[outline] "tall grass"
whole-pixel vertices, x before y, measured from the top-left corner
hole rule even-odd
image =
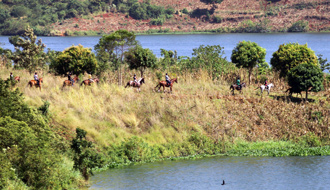
[[[228,81],[213,81],[206,72],[202,71],[195,75],[185,74],[179,76],[178,83],[174,84],[173,93],[160,93],[154,90],[158,81],[155,75],[150,72],[146,74],[146,84],[142,85],[140,94],[136,89],[119,86],[115,83],[105,82],[87,87],[76,85],[62,89],[63,78],[44,73],[38,75],[44,78],[41,91],[35,88],[26,87],[27,83],[33,77],[24,71],[13,71],[14,75],[21,75],[21,82],[16,86],[24,93],[27,103],[38,108],[46,101],[50,101],[51,124],[56,131],[67,139],[72,139],[76,128],[78,127],[87,131],[87,138],[95,143],[98,149],[102,151],[121,146],[120,143],[126,142],[136,135],[149,145],[162,147],[161,156],[181,156],[185,154],[199,154],[197,150],[205,148],[196,146],[192,148],[190,139],[196,133],[211,140],[211,142],[220,149],[213,147],[213,153],[218,152],[224,153],[232,149],[228,144],[234,144],[238,139],[245,142],[286,141],[297,143],[308,134],[312,134],[320,142],[318,146],[329,145],[329,118],[330,114],[329,93],[321,92],[311,97],[317,101],[310,103],[297,103],[286,101],[283,90],[279,87],[268,96],[261,97],[257,94],[256,85],[252,85],[243,90],[244,94],[231,95]],[[284,82],[277,81],[275,76],[269,76],[269,82],[274,82],[277,87]],[[6,78],[10,70],[2,69],[0,73],[1,78]],[[185,153],[179,148],[184,149],[186,143],[190,144],[184,151],[191,150]],[[130,76],[126,75],[124,82],[129,80]],[[318,113],[317,117],[313,117],[313,113]],[[323,102],[321,107],[319,101]],[[110,73],[111,76],[117,73]]]

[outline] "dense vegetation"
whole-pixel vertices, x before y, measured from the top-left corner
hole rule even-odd
[[[278,67],[286,71],[282,79],[277,71],[262,65],[263,49],[256,44],[245,42],[241,44],[246,46],[246,59],[251,61],[252,72],[249,72],[250,66],[246,69],[225,59],[221,45],[201,46],[193,50],[192,57],[182,57],[177,55],[176,51],[161,49],[162,57],[156,59],[152,52],[139,46],[134,33],[122,30],[110,35],[103,36],[95,47],[97,56],[91,50],[81,47],[71,47],[62,53],[50,51],[45,55],[47,63],[60,64],[64,72],[59,73],[51,67],[39,67],[38,72],[44,79],[41,90],[26,87],[27,81],[33,78],[23,62],[17,70],[10,64],[1,63],[0,78],[8,78],[10,71],[21,78],[21,83],[10,80],[0,80],[0,184],[0,188],[9,189],[65,189],[74,188],[83,183],[83,179],[88,180],[94,169],[102,167],[115,167],[140,162],[148,162],[164,159],[177,159],[181,157],[197,157],[206,155],[283,156],[330,155],[329,144],[330,95],[329,91],[330,77],[321,72],[320,61],[326,69],[328,64],[320,55],[318,60],[313,51],[306,47],[288,43],[288,48],[278,47],[277,56],[283,50],[290,55],[305,55],[306,62],[299,64],[278,56]],[[61,90],[64,78],[58,74],[65,75],[74,64],[94,65],[96,70],[90,71],[88,67],[79,67],[80,79],[86,78],[86,72],[96,72],[102,83],[85,88],[76,86]],[[277,85],[277,90],[267,97],[261,97],[254,91],[256,85],[248,86],[244,91],[244,95],[232,96],[229,91],[229,86],[239,74],[244,81],[248,79],[250,73],[252,83],[257,83],[266,78]],[[299,98],[287,98],[283,92],[291,82],[305,90],[312,85],[318,91],[324,86],[323,92],[309,92],[306,102]],[[135,93],[135,89],[126,89],[116,83],[121,80],[131,80],[133,73],[142,72],[146,81],[140,93]],[[174,94],[155,92],[154,88],[158,81],[163,78],[165,72],[169,73],[170,77],[179,79],[173,86]],[[1,57],[9,58],[16,53],[0,49]],[[255,60],[255,51],[259,52],[260,61]],[[88,58],[97,59],[98,65],[93,61],[87,62]],[[306,78],[299,78],[301,72]],[[287,68],[288,61],[293,64]],[[260,62],[259,68],[254,67]]]

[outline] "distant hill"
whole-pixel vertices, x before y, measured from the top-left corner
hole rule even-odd
[[[28,0],[21,3],[17,0],[0,0],[0,33],[3,35],[17,34],[23,31],[24,27],[29,23],[38,35],[99,35],[112,32],[121,29],[144,33],[192,32],[214,32],[218,33],[237,32],[306,32],[310,31],[317,32],[326,32],[330,31],[330,0],[324,0],[207,0],[117,0],[32,0]]]

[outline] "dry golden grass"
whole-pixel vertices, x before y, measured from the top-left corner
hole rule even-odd
[[[193,77],[189,74],[179,76],[178,83],[174,84],[173,93],[156,92],[154,88],[157,83],[156,77],[150,73],[146,74],[146,84],[142,85],[140,94],[133,88],[125,88],[114,83],[103,83],[89,87],[81,87],[77,84],[71,88],[61,89],[62,83],[65,79],[48,74],[38,74],[45,79],[41,90],[26,87],[28,80],[33,77],[24,71],[14,71],[14,76],[21,75],[21,81],[17,86],[23,93],[28,104],[34,107],[40,107],[44,101],[49,101],[53,128],[61,135],[71,139],[77,126],[88,132],[88,138],[97,144],[101,148],[121,141],[134,135],[142,137],[147,142],[151,144],[162,144],[182,142],[194,132],[206,135],[216,140],[227,139],[234,141],[240,139],[250,141],[293,140],[310,132],[324,139],[329,138],[329,122],[330,115],[329,92],[323,92],[315,93],[310,96],[316,102],[306,103],[295,103],[287,100],[283,90],[278,87],[268,97],[265,92],[261,98],[255,89],[257,85],[248,86],[242,94],[231,95],[228,82],[222,81],[212,81],[204,71]],[[9,76],[10,70],[2,69],[0,75],[3,80]],[[277,81],[275,77],[270,76],[268,80],[278,86],[282,86],[282,82]],[[126,75],[124,82],[128,80],[130,75]]]

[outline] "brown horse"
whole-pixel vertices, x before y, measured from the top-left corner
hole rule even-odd
[[[20,78],[21,77],[17,76],[13,78],[15,79],[14,80],[18,82],[20,82]]]
[[[43,83],[43,79],[41,78],[39,78],[39,85],[38,82],[35,80],[30,80],[28,83],[29,86],[30,84],[30,87],[36,86],[35,87],[40,89],[41,91],[41,83]]]
[[[144,82],[145,84],[144,78],[140,78],[137,82],[131,81],[127,82],[126,86],[124,87],[126,88],[131,86],[137,88],[138,88],[139,93],[140,91],[140,87]]]
[[[231,91],[232,90],[234,96],[234,90],[240,91],[241,94],[242,92],[242,88],[245,87],[246,87],[246,83],[243,82],[241,85],[241,88],[239,88],[239,86],[235,84],[232,84],[230,87]]]
[[[178,83],[178,82],[177,78],[172,79],[170,81],[172,82],[168,85],[166,81],[160,81],[156,87],[155,86],[155,90],[157,87],[159,92],[160,90],[160,88],[163,87],[163,92],[165,92],[165,87],[170,87],[170,92],[172,92],[172,89],[174,82]]]
[[[86,87],[87,85],[91,86],[91,84],[96,82],[98,84],[99,83],[99,79],[97,78],[93,78],[93,82],[92,82],[88,79],[82,81],[81,86],[84,84]]]
[[[72,84],[73,86],[72,81],[68,80],[65,80],[63,83],[62,89],[66,86],[72,86]],[[73,79],[74,83],[75,82],[79,81],[79,79],[76,75]]]

